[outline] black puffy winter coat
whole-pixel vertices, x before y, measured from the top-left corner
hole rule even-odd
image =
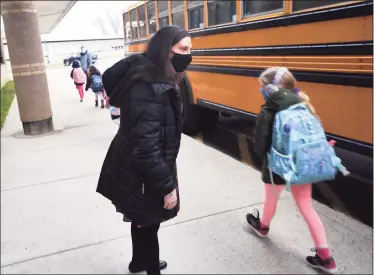
[[[97,191],[111,201],[116,207],[117,211],[123,213],[125,221],[132,221],[138,224],[146,225],[163,222],[176,216],[180,208],[178,191],[178,204],[173,210],[164,209],[164,196],[178,188],[178,183],[176,165],[176,159],[179,151],[181,136],[181,114],[179,102],[179,91],[173,80],[167,77],[147,59],[145,55],[141,54],[124,59],[106,71],[103,76],[104,86],[110,98],[110,105],[121,108],[120,127],[110,146],[104,161],[98,184]]]

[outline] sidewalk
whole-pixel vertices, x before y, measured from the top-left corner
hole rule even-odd
[[[123,222],[120,214],[116,213],[110,202],[95,192],[98,177],[106,152],[118,126],[110,121],[109,111],[94,107],[94,98],[91,92],[86,93],[86,99],[82,104],[69,76],[70,68],[48,69],[48,75],[55,125],[62,132],[38,138],[14,138],[13,134],[22,130],[16,102],[13,104],[1,135],[1,273],[56,274],[78,273],[93,274],[126,274],[131,255],[130,225]],[[259,172],[187,136],[183,136],[178,165],[181,193],[181,211],[178,217],[162,225],[160,232],[161,257],[170,263],[164,274],[199,274],[203,273],[228,274],[282,273],[287,274],[319,274],[304,263],[305,256],[311,254],[310,249],[313,245],[306,226],[288,193],[284,193],[278,205],[278,211],[268,239],[258,239],[245,225],[245,214],[255,208],[262,209],[263,187]],[[373,268],[372,249],[372,229],[319,203],[314,203],[325,225],[329,241],[341,274],[372,274]],[[98,60],[97,65],[103,71],[113,60]]]

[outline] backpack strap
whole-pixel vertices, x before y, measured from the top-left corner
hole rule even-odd
[[[286,183],[286,189],[287,191],[291,191],[291,180],[292,176],[294,173],[294,171],[289,171],[285,176],[284,174],[284,179]]]
[[[351,174],[347,169],[342,163],[341,159],[336,156],[333,156],[331,160],[332,162],[339,170],[343,175],[343,176],[347,176]]]
[[[275,185],[273,177],[273,173],[271,169],[268,167],[269,175],[271,183],[273,187],[274,198],[277,198],[276,186]]]
[[[343,176],[347,176],[351,174],[346,168],[345,166],[344,166],[340,163],[338,166],[338,168],[343,175]]]
[[[284,181],[285,179],[286,190],[289,191],[291,190],[290,185],[291,187],[291,179],[293,175],[295,172],[292,170],[287,173],[288,174],[283,175]],[[275,185],[274,181],[273,174],[272,170],[268,167],[269,175],[271,183],[272,184],[274,188],[275,196],[277,195],[275,191]]]

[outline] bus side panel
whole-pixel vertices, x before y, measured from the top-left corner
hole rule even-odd
[[[311,55],[297,56],[273,56],[275,55],[267,56],[234,55],[228,56],[220,55],[215,55],[209,56],[205,55],[203,56],[194,56],[193,59],[192,65],[213,66],[219,67],[220,66],[225,66],[241,68],[249,68],[264,69],[275,66],[283,66],[291,70],[318,72],[331,72],[354,73],[367,73],[373,74],[373,57],[368,55],[352,56],[328,56],[330,55],[322,56]],[[347,49],[343,49],[348,53]]]
[[[373,15],[320,22],[309,23],[305,24],[252,30],[237,32],[193,37],[192,40],[193,49],[225,48],[236,47],[274,46],[279,45],[293,45],[312,44],[335,43],[340,43],[366,41],[373,40]],[[129,44],[129,52],[143,52],[146,48],[147,42],[140,42],[135,44]]]
[[[278,27],[252,30],[222,34],[209,35],[205,36],[193,37],[192,41],[193,49],[221,48],[238,47],[268,46],[283,45],[307,44],[330,43],[340,43],[349,42],[368,41],[373,39],[373,15],[320,22],[318,22],[282,27]]]
[[[134,44],[130,44],[129,47],[129,53],[135,53],[144,52],[146,50],[147,42],[143,42],[145,43]]]
[[[327,132],[338,135],[372,144],[373,137],[372,94],[372,88],[347,86],[305,82],[298,82],[298,88],[305,91],[310,97],[311,101],[322,121]],[[264,102],[259,90],[259,84],[256,77],[250,77],[201,72],[188,71],[187,75],[192,85],[193,93],[195,104],[197,99],[205,100],[211,102],[256,114],[258,114],[260,107]]]

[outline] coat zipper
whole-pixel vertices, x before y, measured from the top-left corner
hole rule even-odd
[[[144,195],[144,190],[145,192],[144,188],[145,190],[145,184],[143,182],[142,187],[142,195]]]

